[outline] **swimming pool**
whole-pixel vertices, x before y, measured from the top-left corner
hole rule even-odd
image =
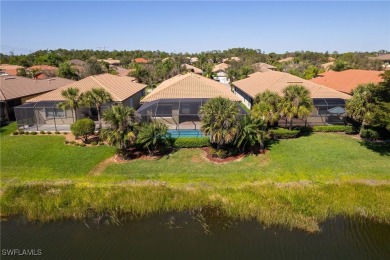
[[[170,135],[175,138],[182,137],[204,137],[200,130],[169,130],[167,131],[172,134]]]

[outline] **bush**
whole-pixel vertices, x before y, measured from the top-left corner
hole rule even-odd
[[[56,131],[55,134],[62,134],[58,131]]]
[[[47,134],[51,135],[53,133],[50,131],[48,131]]]
[[[70,126],[72,133],[76,136],[81,136],[83,137],[83,141],[84,143],[87,142],[88,136],[93,135],[95,130],[95,125],[94,121],[88,118],[84,118],[84,119],[77,120],[75,123]]]
[[[64,135],[67,135],[69,133],[67,132],[63,132]]]
[[[25,134],[24,130],[20,130],[19,133],[21,135]]]
[[[326,126],[313,126],[313,132],[346,132],[347,130],[350,131],[352,130],[352,126],[338,125],[328,125]]]
[[[76,145],[76,141],[72,140],[74,141],[70,141],[70,144],[74,145],[75,143]]]
[[[212,157],[217,157],[223,159],[228,157],[228,152],[225,150],[221,149],[217,150],[213,148],[210,151],[210,155],[211,153]]]
[[[65,140],[65,144],[69,144],[69,141],[67,140]]]
[[[80,146],[80,144],[76,142],[73,144],[76,146]]]
[[[45,131],[40,131],[40,134],[46,134]]]
[[[27,132],[24,132],[25,135],[29,135],[31,133]]]
[[[92,147],[93,146],[96,146],[98,143],[95,141],[91,142]]]
[[[85,143],[81,143],[80,146],[85,147],[87,145]]]
[[[15,135],[19,135],[19,132],[17,131],[15,131],[11,134]]]
[[[104,145],[104,142],[101,141],[97,143],[101,146]]]
[[[175,139],[174,146],[174,147],[179,148],[194,148],[205,147],[210,145],[208,137],[199,137],[201,138],[193,137],[187,137],[185,138],[179,138]]]
[[[32,135],[36,135],[38,133],[36,132],[31,132],[30,134]]]
[[[273,138],[274,139],[285,139],[296,138],[298,135],[300,131],[298,130],[290,130],[282,128],[278,128],[276,129],[271,129],[270,128],[269,133]]]
[[[353,128],[345,130],[345,134],[350,135],[355,135],[359,133],[359,131]]]
[[[379,133],[375,130],[371,129],[362,129],[360,132],[360,137],[365,139],[372,140],[376,140],[380,138],[380,137]]]

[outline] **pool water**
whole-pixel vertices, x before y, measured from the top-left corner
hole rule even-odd
[[[168,130],[168,132],[172,134],[170,135],[175,138],[184,137],[204,137],[204,136],[200,130]]]

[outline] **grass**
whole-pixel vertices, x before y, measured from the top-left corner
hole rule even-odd
[[[89,208],[97,211],[118,210],[140,214],[148,214],[156,212],[206,207],[210,206],[220,208],[226,215],[243,219],[255,218],[268,225],[277,224],[314,231],[318,230],[318,223],[329,217],[339,215],[368,218],[390,224],[390,146],[364,143],[347,135],[319,133],[297,139],[283,140],[273,144],[265,155],[255,156],[248,156],[239,161],[223,164],[215,164],[206,160],[200,149],[183,149],[157,160],[135,160],[127,163],[111,164],[99,175],[91,175],[89,171],[114,154],[114,149],[106,146],[86,147],[64,146],[64,136],[10,136],[15,129],[15,124],[0,128],[1,196],[2,215],[23,214],[31,219],[47,220],[66,218],[82,218]]]

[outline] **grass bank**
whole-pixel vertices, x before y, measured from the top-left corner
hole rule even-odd
[[[83,218],[87,210],[103,211],[108,210],[112,211],[121,210],[143,215],[152,213],[206,207],[210,206],[219,208],[228,216],[243,219],[256,219],[268,225],[277,224],[313,231],[318,230],[318,224],[326,218],[341,215],[352,217],[363,217],[390,224],[390,146],[363,142],[347,135],[318,133],[292,140],[283,140],[273,144],[265,155],[243,157],[240,161],[223,164],[215,164],[204,158],[203,151],[196,149],[181,149],[158,160],[135,160],[124,163],[106,163],[108,158],[114,155],[114,149],[106,146],[90,147],[77,147],[64,145],[64,136],[10,136],[15,128],[15,124],[0,128],[1,196],[1,215],[23,214],[31,219],[48,220],[67,218]],[[92,170],[102,168],[100,174],[91,174]],[[96,167],[104,161],[107,167]]]

